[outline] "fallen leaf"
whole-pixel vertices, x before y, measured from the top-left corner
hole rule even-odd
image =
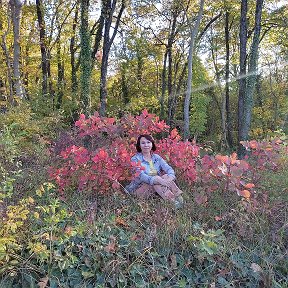
[[[258,146],[258,142],[255,140],[251,140],[249,143],[251,149],[256,149]]]
[[[240,190],[240,195],[246,198],[250,198],[251,193],[249,192],[251,191],[246,190],[242,190],[241,192]]]
[[[116,223],[116,225],[124,226],[125,227],[129,227],[129,226],[126,221],[122,218],[120,217],[116,217],[115,221]]]
[[[255,184],[251,183],[247,183],[244,187],[248,189],[256,187],[255,186]]]
[[[142,237],[140,235],[136,234],[134,235],[132,235],[130,239],[133,241],[136,241],[141,239]]]

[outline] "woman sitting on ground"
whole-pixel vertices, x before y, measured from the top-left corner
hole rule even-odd
[[[176,208],[181,208],[183,204],[183,199],[181,195],[182,191],[178,188],[174,181],[176,177],[173,169],[162,157],[155,153],[156,147],[155,143],[153,139],[150,135],[145,134],[138,137],[136,145],[136,149],[138,153],[130,159],[134,162],[140,162],[145,169],[146,170],[141,170],[141,174],[137,177],[128,185],[125,188],[129,193],[137,196],[143,198],[147,198],[152,195],[156,193],[160,195],[164,199],[174,203]]]

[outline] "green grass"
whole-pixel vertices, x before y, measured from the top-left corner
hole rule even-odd
[[[44,154],[45,149],[40,144],[33,155],[26,156],[20,177],[15,180],[12,199],[4,199],[2,215],[9,204],[16,205],[18,213],[21,205],[17,204],[23,197],[30,196],[36,201],[29,206],[28,218],[22,227],[10,234],[20,246],[16,250],[11,246],[3,259],[1,252],[1,244],[7,240],[0,239],[0,265],[0,283],[0,287],[38,287],[47,280],[47,287],[101,287],[208,287],[277,287],[287,288],[288,263],[287,252],[288,234],[287,209],[288,167],[287,163],[277,171],[262,171],[251,201],[244,200],[235,193],[218,191],[212,192],[206,205],[198,205],[194,199],[195,191],[201,192],[201,188],[179,184],[184,193],[185,204],[183,209],[175,210],[173,206],[156,196],[146,200],[137,199],[121,192],[117,193],[111,191],[110,195],[96,195],[90,192],[73,190],[65,192],[65,199],[60,199],[60,194],[53,188],[45,188],[41,197],[35,194],[36,189],[47,180],[46,168],[50,165],[48,156]],[[40,252],[31,248],[33,243],[44,245],[47,249]],[[5,225],[5,217],[0,229]],[[35,217],[35,212],[39,213],[39,217]]]

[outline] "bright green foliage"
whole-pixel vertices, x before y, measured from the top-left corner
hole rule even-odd
[[[207,112],[207,107],[210,102],[208,97],[204,94],[199,92],[194,94],[193,94],[191,114],[190,119],[191,119],[190,130],[193,134],[198,135],[206,131],[206,127],[208,115]]]
[[[17,265],[19,262],[16,260],[14,255],[17,255],[23,246],[21,242],[26,238],[25,228],[24,226],[30,212],[29,210],[29,206],[34,203],[34,198],[29,197],[21,200],[17,205],[8,206],[5,212],[3,221],[0,226],[0,263],[2,267],[0,273],[5,271],[7,269],[6,265]]]
[[[197,253],[199,253],[199,257],[206,258],[212,258],[213,260],[213,255],[221,254],[223,247],[223,242],[225,238],[223,234],[224,231],[220,230],[213,231],[213,230],[208,231],[204,231],[202,227],[197,223],[193,226],[195,233],[195,234],[188,237],[188,242],[191,242],[193,246],[193,249],[196,249]]]
[[[205,92],[205,86],[209,86],[209,78],[206,70],[200,60],[200,59],[195,57],[195,62],[193,68],[193,83],[192,92],[191,105],[192,105],[190,115],[190,130],[193,134],[198,135],[202,133],[206,130],[207,126],[206,127],[208,115],[208,106],[211,101],[209,97]],[[195,92],[193,92],[193,89],[195,89]]]
[[[18,145],[21,147],[25,146],[32,149],[32,143],[50,141],[49,137],[54,137],[57,132],[57,130],[63,127],[63,122],[61,122],[61,116],[56,113],[52,113],[46,116],[41,115],[41,119],[38,119],[39,116],[35,113],[33,111],[27,103],[22,103],[17,106],[12,108],[6,113],[0,115],[0,130],[10,131]]]
[[[161,59],[161,50],[157,47],[153,47],[152,43],[145,38],[145,34],[130,26],[130,33],[126,36],[125,41],[122,45],[121,49],[117,50],[118,62],[116,75],[110,78],[110,84],[108,89],[110,94],[110,98],[108,98],[108,111],[117,114],[120,111],[125,111],[133,113],[138,113],[145,108],[152,112],[156,112],[160,110],[159,101],[161,87],[160,86],[160,74],[159,67]]]
[[[263,80],[263,92],[261,91],[261,95],[255,95],[257,100],[257,96],[261,98],[256,101],[256,105],[253,109],[253,123],[251,133],[251,138],[264,138],[279,129],[283,129],[285,124],[284,123],[288,113],[288,107],[287,92],[286,92],[288,88],[287,84],[281,83],[272,83],[267,78]]]
[[[0,134],[0,148],[1,146],[0,153],[0,209],[3,202],[7,198],[11,198],[14,188],[14,183],[17,177],[21,176],[21,167],[22,163],[17,159],[20,155],[19,146],[19,141],[12,132],[10,126],[5,126]]]

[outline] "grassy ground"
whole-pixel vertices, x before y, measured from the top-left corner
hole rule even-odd
[[[30,231],[25,237],[27,241],[42,233],[35,242],[47,245],[47,257],[41,256],[41,252],[25,248],[19,252],[22,258],[13,266],[7,268],[2,275],[0,287],[287,287],[287,189],[288,169],[275,172],[265,172],[261,181],[261,188],[256,192],[262,196],[254,206],[232,194],[215,192],[205,207],[197,205],[193,198],[193,187],[184,187],[185,207],[181,210],[175,210],[173,206],[157,197],[142,201],[121,193],[108,196],[87,197],[75,192],[68,194],[64,201],[54,202],[57,197],[53,189],[38,201],[38,205],[45,207],[56,207],[54,215],[50,210],[42,215],[44,220],[29,227]],[[43,235],[50,231],[51,238],[43,239]]]
[[[62,203],[71,214],[70,218],[65,220],[65,226],[77,231],[78,235],[70,238],[66,244],[67,251],[61,252],[61,261],[54,256],[55,266],[59,266],[70,252],[69,245],[77,243],[84,249],[74,253],[75,263],[69,262],[73,277],[69,279],[66,266],[56,273],[49,276],[53,287],[287,287],[287,189],[287,168],[280,171],[263,173],[259,186],[257,202],[253,204],[242,200],[235,194],[215,192],[204,207],[195,203],[193,196],[193,187],[184,187],[185,208],[176,211],[173,206],[156,197],[143,201],[121,193],[95,197],[87,197],[72,191]],[[54,250],[60,250],[57,242]],[[60,234],[55,229],[55,235]],[[57,273],[63,278],[56,277]],[[75,271],[80,272],[79,276]]]
[[[8,136],[1,143],[4,148],[9,146],[10,151],[0,154],[0,160],[5,159],[3,166],[20,173],[11,173],[3,178],[1,189],[11,195],[3,200],[0,206],[3,221],[0,226],[0,287],[87,287],[210,287],[288,287],[287,277],[288,271],[287,245],[288,241],[287,202],[288,172],[287,165],[276,171],[263,171],[258,181],[255,194],[250,201],[241,199],[236,193],[217,191],[213,192],[205,205],[197,205],[193,196],[202,188],[179,184],[184,193],[185,205],[182,210],[175,210],[173,206],[156,196],[145,201],[134,198],[121,192],[108,195],[95,195],[91,193],[72,190],[65,193],[65,198],[61,198],[59,193],[51,184],[44,184],[47,180],[46,167],[51,165],[48,151],[45,147],[46,143],[38,143],[30,154],[17,151],[17,140]],[[4,192],[0,191],[1,198]],[[20,161],[22,166],[17,166]]]

